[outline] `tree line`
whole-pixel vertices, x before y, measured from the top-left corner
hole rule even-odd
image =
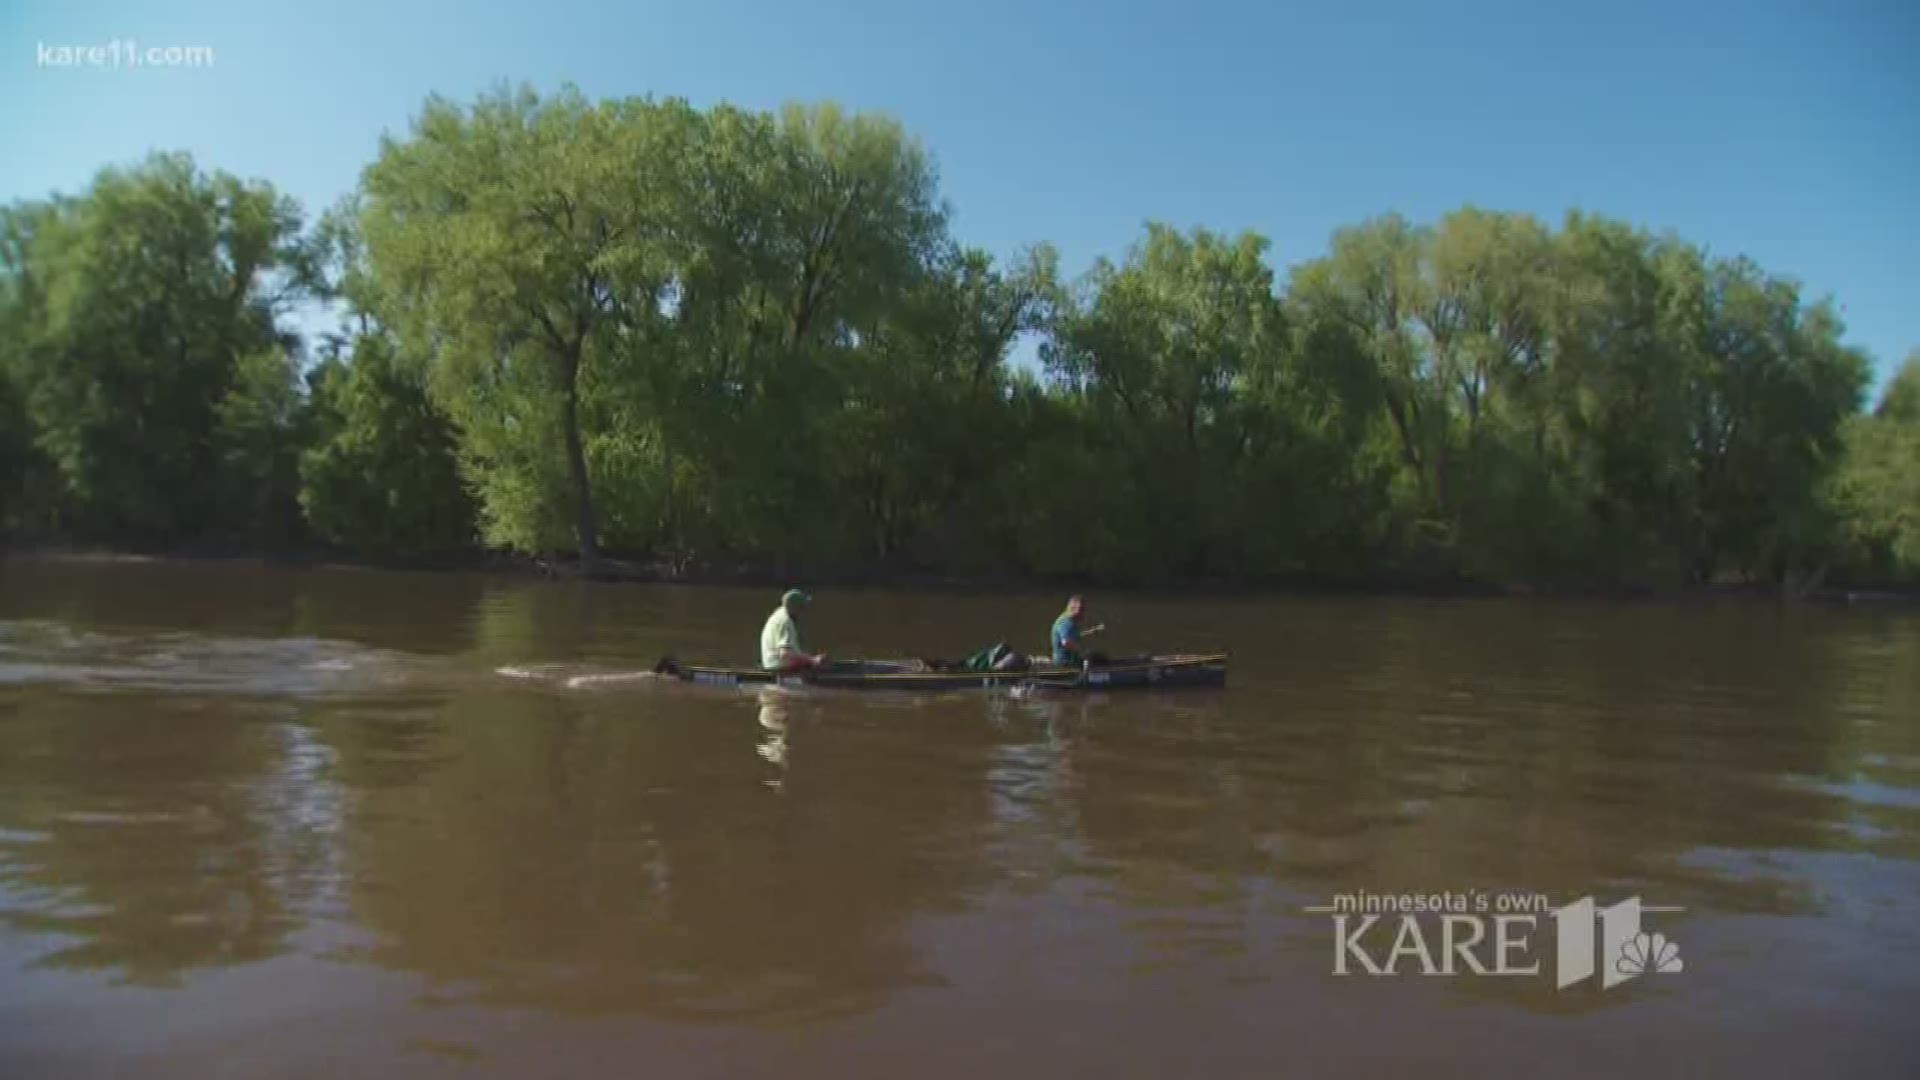
[[[1743,258],[1719,258],[1679,238],[1577,211],[1554,227],[1529,215],[1464,208],[1426,225],[1389,214],[1336,232],[1326,253],[1276,278],[1263,237],[1151,225],[1125,257],[1068,280],[1044,243],[1003,262],[955,240],[930,157],[894,120],[825,105],[772,112],[522,90],[427,103],[404,137],[387,137],[351,197],[312,220],[272,185],[204,171],[182,153],[102,171],[86,190],[0,210],[0,525],[12,536],[148,545],[326,546],[374,558],[441,558],[482,550],[629,558],[682,571],[1075,575],[1111,581],[1439,578],[1560,585],[1920,579],[1920,352],[1869,410],[1870,360],[1845,344],[1835,307]],[[298,304],[329,301],[342,328],[306,339],[293,328]],[[1009,361],[1021,338],[1038,341],[1038,366]]]

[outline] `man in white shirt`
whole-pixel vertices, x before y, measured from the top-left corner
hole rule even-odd
[[[796,589],[791,589],[782,596],[781,605],[767,619],[761,635],[761,656],[763,669],[780,671],[795,671],[812,669],[826,663],[825,654],[811,655],[805,652],[801,642],[797,617],[799,612],[810,603],[810,596]]]

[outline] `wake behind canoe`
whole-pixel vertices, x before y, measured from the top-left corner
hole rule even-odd
[[[671,657],[661,660],[654,670],[691,683],[722,686],[771,685],[926,692],[1032,686],[1064,690],[1162,689],[1224,686],[1226,678],[1228,654],[1183,654],[1113,659],[1109,663],[1076,668],[1037,664],[1022,670],[986,671],[966,670],[957,664],[913,660],[891,661],[868,660],[835,662],[817,669],[788,672],[682,663]]]

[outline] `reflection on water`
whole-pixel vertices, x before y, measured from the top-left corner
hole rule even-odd
[[[789,712],[786,701],[789,692],[777,687],[765,687],[758,690],[759,708],[758,722],[765,733],[757,747],[760,756],[779,769],[783,777],[788,765],[788,745],[787,740]],[[779,788],[783,782],[782,777],[767,781],[769,786]]]
[[[0,966],[0,1059],[63,1074],[128,1054],[193,1071],[210,1061],[259,1075],[323,1053],[377,1071],[605,1072],[594,1063],[668,1056],[690,1072],[1181,1074],[1204,1045],[1210,1073],[1397,1071],[1395,1063],[1504,1073],[1575,1046],[1556,1073],[1827,1070],[1902,1075],[1912,1061],[1905,1008],[1920,987],[1920,620],[1893,612],[1487,603],[1102,600],[1119,649],[1165,644],[1234,652],[1233,685],[1220,692],[1080,695],[1052,692],[912,696],[692,688],[646,674],[661,653],[729,659],[747,655],[768,599],[757,593],[210,567],[0,564]],[[1686,973],[1641,990],[1556,992],[1549,979],[1336,980],[1327,920],[1302,911],[1339,893],[1478,891],[1629,897],[1686,909],[1661,927],[1686,948]],[[1027,616],[1043,634],[1051,598],[912,598],[823,594],[812,635],[837,652],[960,652]],[[296,1019],[317,1008],[343,1024],[324,1035]],[[173,1000],[212,1020],[183,1036]]]
[[[8,933],[41,936],[45,947],[35,967],[101,969],[137,984],[176,985],[187,970],[260,959],[281,951],[302,920],[297,913],[322,886],[328,806],[314,782],[315,754],[297,730],[273,723],[285,710],[253,707],[220,718],[163,701],[105,719],[110,729],[98,729],[92,709],[58,697],[34,697],[4,721],[4,751],[0,757],[0,924]]]

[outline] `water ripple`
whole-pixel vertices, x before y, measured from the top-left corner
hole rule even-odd
[[[406,677],[401,656],[348,642],[309,637],[271,638],[226,637],[186,631],[155,633],[119,633],[78,629],[57,623],[37,621],[0,621],[0,686],[46,686],[75,691],[148,691],[273,696],[300,696],[367,691],[395,685]]]

